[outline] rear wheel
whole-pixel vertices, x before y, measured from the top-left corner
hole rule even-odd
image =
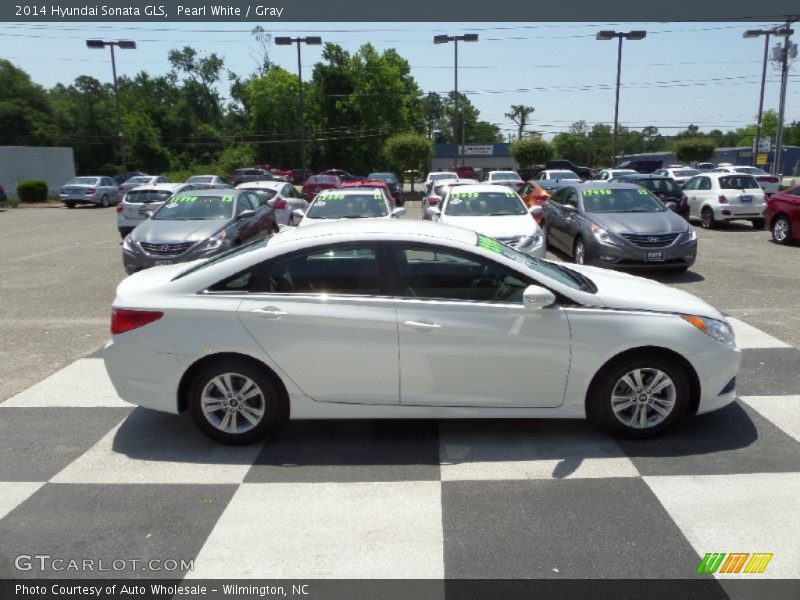
[[[670,426],[685,413],[689,403],[690,389],[686,375],[676,362],[656,354],[645,355],[635,360],[622,360],[612,364],[596,377],[589,392],[588,407],[590,415],[605,429],[614,434],[634,438],[647,438],[658,434]]]
[[[773,221],[771,228],[772,239],[777,243],[782,244],[786,244],[790,241],[792,233],[791,232],[791,224],[789,220],[786,216],[781,215]]]
[[[712,209],[708,207],[704,207],[701,212],[701,226],[705,229],[712,229],[717,226],[717,222],[715,219],[714,214]]]
[[[765,225],[765,220],[762,218],[757,218],[755,219],[751,219],[751,222],[754,228],[759,229],[763,229]]]
[[[103,195],[101,198],[100,202],[100,206],[103,208],[107,208],[109,205],[108,195]]]
[[[202,368],[195,375],[190,385],[188,395],[188,406],[191,417],[198,428],[209,437],[226,444],[241,445],[261,440],[283,423],[287,414],[287,403],[263,370],[248,362],[231,359],[221,359]]]

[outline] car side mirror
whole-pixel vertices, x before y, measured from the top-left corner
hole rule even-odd
[[[542,206],[538,205],[534,205],[529,208],[529,213],[534,216],[538,216],[542,214],[543,210]]]
[[[291,212],[294,217],[301,218],[301,219],[305,217],[305,212],[301,209],[296,209]]]
[[[251,217],[255,215],[255,211],[251,209],[249,209],[241,212],[236,215],[236,219],[238,220],[247,218]]]
[[[540,286],[534,285],[530,285],[523,291],[523,302],[525,309],[538,310],[552,305],[555,303],[556,299],[555,295],[549,290]]]
[[[405,215],[407,211],[404,207],[399,207],[392,210],[391,215],[391,216],[396,218]]]

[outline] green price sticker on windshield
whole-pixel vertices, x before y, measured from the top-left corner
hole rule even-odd
[[[340,192],[336,192],[334,193],[324,194],[322,197],[326,200],[341,200],[345,198],[345,194]]]
[[[234,196],[230,195],[226,195],[221,198],[221,202],[224,203],[232,203],[234,200]]]
[[[644,189],[641,189],[637,192],[641,195],[649,195],[649,193],[648,191]]]
[[[478,234],[477,239],[477,246],[484,249],[489,250],[489,251],[502,254],[503,249],[503,245],[496,240],[480,234]]]
[[[179,196],[175,196],[171,198],[169,202],[170,204],[177,203],[182,203],[193,202],[197,200],[198,196],[188,195],[181,195]]]
[[[480,195],[476,192],[453,192],[451,195],[452,198],[478,198],[479,196]]]
[[[604,189],[583,189],[583,196],[602,195],[612,195],[612,189],[602,188]]]

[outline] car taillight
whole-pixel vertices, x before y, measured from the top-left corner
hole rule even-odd
[[[430,196],[428,200],[429,205],[431,206],[435,206],[439,204],[440,198],[434,196]]]
[[[727,204],[728,202],[727,198],[723,195],[719,195],[718,199],[719,203],[723,204]]]
[[[143,326],[161,318],[164,313],[159,311],[141,311],[125,309],[112,309],[111,324],[111,331],[112,335],[118,335]]]
[[[685,194],[683,194],[681,198],[681,204],[684,205],[688,205],[689,201],[688,196]]]
[[[84,191],[85,195],[92,195],[96,193],[96,189],[94,188],[89,188]]]
[[[280,198],[278,199],[277,199],[273,206],[274,209],[281,210],[285,210],[287,207],[287,202],[284,198]]]
[[[119,213],[123,211],[123,206],[122,202],[118,202],[116,206],[116,212]]]

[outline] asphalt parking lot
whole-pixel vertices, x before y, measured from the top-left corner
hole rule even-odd
[[[83,207],[71,210],[56,206],[8,210],[0,215],[0,320],[0,378],[4,383],[0,392],[0,401],[12,396],[76,360],[101,348],[107,338],[110,308],[116,286],[125,276],[121,263],[121,252],[114,209]],[[728,225],[718,230],[706,231],[697,227],[699,235],[698,261],[690,271],[681,274],[657,273],[648,276],[699,296],[727,314],[740,319],[794,346],[800,346],[800,279],[797,268],[800,263],[800,246],[779,246],[771,242],[767,230],[755,230],[745,223]],[[419,203],[411,201],[406,204],[409,219],[420,219]],[[550,253],[549,258],[561,260],[566,257]]]

